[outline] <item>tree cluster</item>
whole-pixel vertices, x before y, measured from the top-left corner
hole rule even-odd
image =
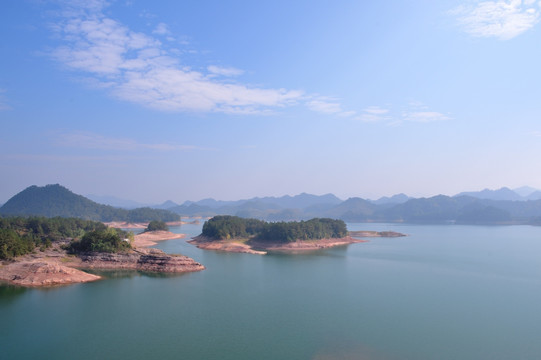
[[[210,219],[204,223],[202,231],[203,236],[216,239],[244,238],[253,236],[262,230],[266,223],[263,221],[255,219],[248,219],[235,216],[225,215],[219,215]]]
[[[71,242],[68,250],[73,253],[90,252],[101,252],[114,253],[126,251],[131,249],[131,242],[130,235],[120,229],[108,228],[103,230],[96,230],[88,232],[79,240],[76,240]]]
[[[165,222],[156,220],[152,220],[154,221],[150,221],[145,230],[145,232],[150,231],[169,231],[169,227],[168,226]]]
[[[263,230],[257,235],[256,240],[272,242],[292,242],[298,240],[316,240],[328,238],[341,238],[347,236],[347,227],[343,220],[337,220],[326,218],[315,218],[310,220],[297,222],[283,222],[267,223]]]
[[[100,222],[71,218],[62,218],[58,217],[54,218],[34,217],[8,217],[4,218],[0,217],[0,259],[4,260],[9,259],[32,252],[37,247],[43,250],[51,246],[52,242],[62,239],[71,238],[79,238],[89,231],[98,230],[105,230],[106,226]]]
[[[292,242],[298,240],[314,240],[326,238],[340,238],[347,235],[347,228],[345,223],[341,220],[336,220],[325,218],[317,218],[306,221],[282,222],[267,223],[267,222],[255,219],[247,219],[234,216],[223,215],[212,218],[205,222],[202,232],[202,236],[218,240],[236,238],[252,238],[259,241],[272,242]]]

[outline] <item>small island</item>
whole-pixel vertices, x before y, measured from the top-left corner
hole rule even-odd
[[[270,223],[255,219],[247,219],[234,216],[223,215],[214,217],[205,222],[201,234],[188,242],[202,249],[244,253],[260,254],[264,256],[268,251],[291,252],[301,252],[310,251],[362,242],[367,240],[356,239],[348,235],[346,224],[341,220],[337,220],[326,218],[315,218],[307,221],[279,222]]]
[[[102,277],[82,271],[82,269],[123,269],[156,272],[179,273],[204,270],[204,266],[185,256],[167,254],[160,250],[147,248],[158,241],[184,237],[184,235],[170,233],[164,223],[155,222],[141,234],[136,235],[114,228],[110,228],[99,222],[70,218],[12,217],[14,218],[0,218],[0,280],[16,285],[27,286],[47,286],[94,281]]]

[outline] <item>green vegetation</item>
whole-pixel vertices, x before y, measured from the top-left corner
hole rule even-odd
[[[91,221],[72,218],[65,218],[23,217],[9,217],[7,218],[0,218],[0,259],[7,260],[32,252],[38,247],[43,250],[51,246],[52,242],[68,238],[77,238],[82,237],[87,231],[101,230],[105,230],[106,226],[102,223]]]
[[[90,252],[104,252],[113,253],[125,251],[131,249],[131,243],[129,235],[125,232],[114,228],[108,228],[104,230],[96,230],[86,233],[80,240],[72,241],[68,250],[73,253]]]
[[[35,247],[35,244],[32,238],[28,236],[21,236],[13,230],[9,229],[0,229],[0,260],[8,260],[13,258],[33,251]]]
[[[142,222],[155,220],[166,221],[177,221],[180,219],[179,215],[166,210],[149,208],[147,207],[130,210],[122,209],[96,203],[80,195],[75,194],[63,186],[57,184],[55,185],[47,185],[43,187],[31,186],[14,196],[0,208],[0,214],[9,215],[35,216],[54,217],[73,217],[104,222],[115,221]]]
[[[258,241],[271,242],[292,242],[298,240],[316,240],[326,238],[341,238],[347,236],[347,228],[345,223],[341,220],[336,220],[325,218],[317,218],[306,221],[294,222],[279,222],[269,223],[255,219],[246,219],[234,216],[216,216],[204,223],[202,235],[216,240],[236,238],[251,238]]]
[[[169,228],[165,222],[156,220],[152,220],[154,221],[150,221],[150,222],[145,230],[145,232],[150,231],[169,231]]]

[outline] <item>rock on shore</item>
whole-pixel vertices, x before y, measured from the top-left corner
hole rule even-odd
[[[158,249],[143,249],[141,250],[133,251],[126,253],[84,253],[77,255],[81,260],[80,268],[95,269],[124,269],[155,272],[177,273],[199,271],[205,269],[203,265],[188,257],[183,255],[173,255],[167,254]]]
[[[24,262],[14,263],[8,266],[4,266],[4,271],[0,275],[0,279],[16,285],[25,286],[48,286],[61,285],[94,281],[102,277],[91,274],[72,268],[53,263],[42,261],[35,262]]]

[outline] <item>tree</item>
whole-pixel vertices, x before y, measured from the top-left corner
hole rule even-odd
[[[162,221],[156,220],[152,220],[154,221],[150,221],[146,229],[145,228],[145,232],[150,231],[161,231],[159,230],[165,231],[169,231],[169,229],[166,223]]]

